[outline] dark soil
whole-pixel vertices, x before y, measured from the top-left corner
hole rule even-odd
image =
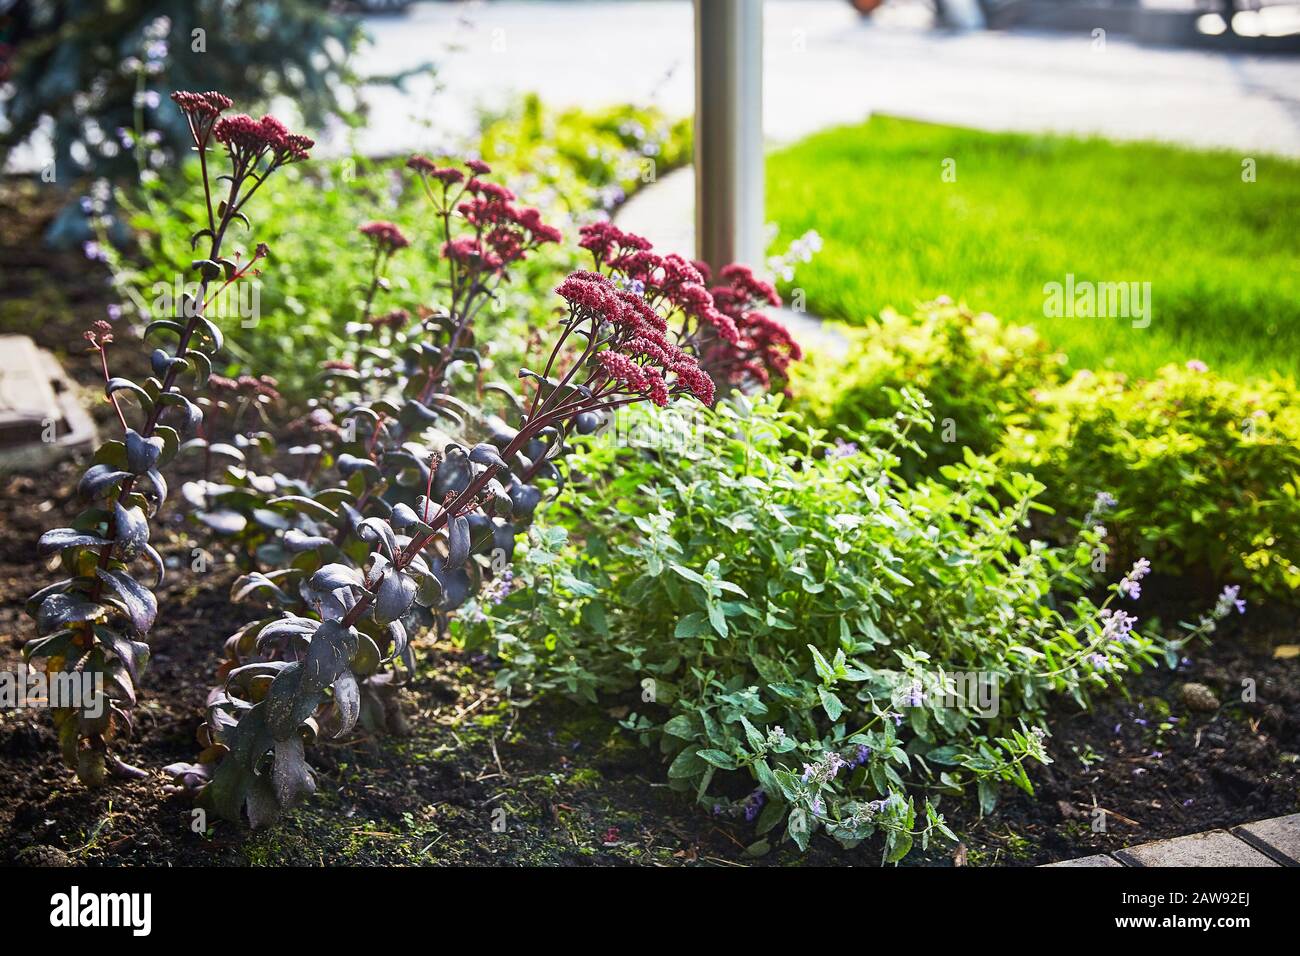
[[[0,863],[114,865],[315,864],[879,864],[880,847],[871,843],[847,853],[822,836],[801,856],[788,843],[757,859],[744,849],[755,840],[751,823],[713,815],[667,788],[660,758],[619,729],[611,713],[556,700],[523,708],[494,689],[490,661],[426,638],[417,648],[423,667],[404,699],[412,734],[378,739],[359,736],[312,750],[321,792],[274,830],[252,834],[223,822],[196,823],[188,797],[167,792],[164,775],[87,791],[61,763],[47,715],[37,710],[0,710]],[[1300,780],[1300,659],[1276,656],[1276,646],[1300,644],[1294,611],[1251,608],[1177,669],[1150,671],[1129,682],[1129,697],[1102,697],[1089,714],[1064,706],[1055,717],[1048,747],[1054,763],[1032,770],[1036,794],[1007,793],[994,814],[982,819],[970,801],[943,800],[941,808],[964,842],[908,857],[908,865],[1030,865],[1296,811]],[[224,599],[236,570],[220,562],[204,573],[190,571],[190,548],[210,544],[188,528],[173,500],[155,537],[173,568],[158,598],[163,612],[153,634],[153,659],[144,680],[136,736],[121,752],[130,763],[154,770],[196,755],[194,734],[224,639],[244,618]],[[0,331],[25,331],[66,356],[74,378],[93,386],[97,376],[78,355],[80,330],[104,314],[110,289],[76,254],[34,256],[37,217],[27,197],[0,189],[0,214],[8,224],[0,244]],[[52,573],[33,557],[41,531],[69,521],[79,508],[72,493],[81,467],[69,461],[51,473],[0,476],[0,670],[14,671],[30,629],[21,604]],[[1177,594],[1177,582],[1152,582],[1143,612],[1160,611],[1167,626],[1203,610],[1206,597]],[[1211,713],[1191,713],[1181,702],[1181,686],[1191,680],[1209,685],[1223,705]],[[1255,701],[1242,700],[1243,680],[1254,681]]]

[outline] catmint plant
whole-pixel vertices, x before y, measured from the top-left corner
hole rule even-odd
[[[40,661],[50,675],[90,675],[92,691],[78,701],[52,701],[64,760],[87,784],[101,783],[108,772],[132,776],[144,775],[111,752],[109,744],[130,734],[140,675],[148,660],[147,638],[159,611],[154,589],[164,580],[164,562],[150,542],[150,520],[166,501],[168,489],[160,470],[176,455],[183,433],[196,430],[204,417],[195,400],[180,389],[185,379],[197,390],[210,379],[213,355],[222,347],[222,331],[203,314],[211,299],[226,287],[247,277],[268,252],[262,244],[242,263],[222,251],[232,224],[250,225],[243,208],[269,175],[281,166],[305,159],[312,140],[291,133],[274,117],[221,116],[233,103],[221,93],[177,92],[172,98],[186,118],[202,170],[208,224],[192,236],[192,248],[205,243],[206,255],[191,265],[198,277],[197,293],[176,304],[176,314],[152,320],[144,329],[143,339],[172,336],[175,346],[154,348],[150,360],[153,375],[140,383],[111,373],[110,347],[116,337],[108,323],[98,321],[85,337],[98,357],[107,395],[123,435],[100,446],[78,486],[78,495],[89,504],[71,526],[45,532],[37,547],[42,556],[57,554],[67,577],[40,590],[29,599],[27,611],[36,620],[37,636],[23,649],[27,661]],[[224,148],[228,172],[213,177],[208,154],[218,146]],[[135,577],[140,561],[153,568],[149,585]]]

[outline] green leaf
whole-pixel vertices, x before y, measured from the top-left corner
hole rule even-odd
[[[715,749],[702,749],[697,752],[697,756],[712,765],[720,769],[727,770],[733,770],[737,768],[735,760],[731,755],[723,751]]]
[[[705,612],[694,611],[679,619],[676,625],[674,633],[674,638],[695,638],[710,633],[711,628],[708,616]]]
[[[832,722],[837,722],[844,711],[844,706],[838,697],[832,692],[823,687],[818,687],[818,691],[822,705],[827,715]]]
[[[815,668],[817,673],[824,683],[830,685],[834,683],[836,675],[834,669],[817,648],[810,644],[807,645],[813,656]]]

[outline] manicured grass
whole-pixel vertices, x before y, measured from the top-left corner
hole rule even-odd
[[[1300,376],[1300,162],[1256,155],[1256,182],[1242,182],[1242,155],[1225,151],[1205,152],[1147,143],[1123,144],[1097,139],[988,133],[879,116],[862,125],[827,131],[773,154],[768,161],[768,217],[782,228],[776,247],[811,228],[821,233],[825,247],[796,277],[812,311],[858,324],[890,304],[901,309],[944,293],[1011,322],[1033,324],[1078,367],[1110,367],[1145,375],[1166,362],[1199,358],[1238,378],[1275,371]],[[1079,282],[1150,282],[1151,325],[1135,329],[1130,318],[1045,318],[1045,283],[1065,283],[1068,272]],[[942,179],[945,159],[955,160],[956,182]]]

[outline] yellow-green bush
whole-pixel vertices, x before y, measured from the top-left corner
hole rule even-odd
[[[821,423],[856,432],[864,423],[893,413],[893,393],[905,387],[922,392],[931,403],[935,424],[932,433],[916,438],[926,457],[923,463],[914,456],[904,461],[905,471],[929,470],[961,460],[965,445],[986,454],[996,448],[1010,423],[1025,425],[1033,389],[1064,380],[1063,357],[1050,351],[1032,328],[1005,325],[993,316],[942,300],[923,305],[911,316],[888,310],[861,329],[843,329],[852,342],[847,358],[838,364],[815,359],[798,368],[794,392]]]
[[[1300,586],[1300,395],[1290,380],[1275,379],[1243,385],[1224,379],[1193,360],[1184,366],[1166,365],[1150,380],[1128,381],[1121,374],[1081,371],[1066,383],[1037,391],[1032,426],[1011,422],[1003,444],[1006,462],[1031,472],[1049,487],[1045,499],[1062,507],[1078,507],[1103,490],[1117,497],[1121,510],[1109,523],[1127,550],[1145,554],[1163,571],[1207,572],[1257,592],[1292,598]]]
[[[1068,378],[1061,356],[1052,354],[1032,328],[1003,325],[996,319],[941,300],[906,316],[889,310],[856,335],[848,357],[840,363],[812,362],[795,381],[798,398],[820,423],[853,432],[891,410],[896,391],[906,386],[923,392],[934,407],[935,430],[917,439],[926,456],[904,463],[911,470],[928,472],[960,459],[962,446],[997,457],[1007,466],[1032,473],[1047,486],[1041,500],[1067,515],[1086,514],[1099,491],[1117,497],[1120,510],[1106,520],[1123,560],[1147,555],[1161,571],[1240,584],[1248,591],[1294,600],[1300,585],[1300,393],[1290,379],[1277,378],[1244,384],[1219,376],[1197,361],[1164,367],[1151,379],[1131,379],[1119,373],[1081,371]]]

